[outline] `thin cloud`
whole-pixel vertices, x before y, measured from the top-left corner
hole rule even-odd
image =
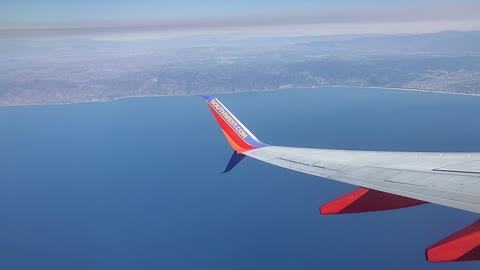
[[[176,20],[133,22],[124,23],[118,22],[107,23],[103,22],[93,22],[70,27],[30,28],[20,28],[0,29],[0,37],[4,39],[14,38],[66,37],[84,36],[95,35],[113,35],[143,32],[153,32],[210,30],[241,28],[250,29],[254,28],[305,25],[324,25],[359,24],[363,25],[401,23],[410,25],[414,23],[451,22],[480,22],[480,4],[472,4],[467,6],[439,6],[427,8],[381,10],[377,9],[359,10],[339,10],[335,11],[327,10],[315,12],[298,12],[294,14],[255,14],[247,16],[225,17],[212,17],[188,20]]]

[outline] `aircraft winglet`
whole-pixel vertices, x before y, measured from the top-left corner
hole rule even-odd
[[[224,170],[221,174],[224,174],[230,171],[237,165],[242,161],[245,156],[245,155],[238,153],[234,150],[232,155],[229,161],[229,162]]]
[[[255,137],[233,114],[216,98],[212,96],[203,96],[219,125],[227,140],[233,149],[238,153],[242,153],[246,151],[262,147],[267,146]]]

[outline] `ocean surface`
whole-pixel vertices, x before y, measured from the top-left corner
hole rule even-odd
[[[393,211],[337,216],[321,216],[319,206],[351,190],[353,186],[282,169],[247,158],[228,174],[220,175],[232,152],[205,103],[199,96],[138,98],[119,100],[113,102],[0,108],[0,269],[117,269],[438,269],[479,269],[480,264],[475,262],[440,264],[426,263],[424,256],[425,248],[475,221],[479,215],[431,204]],[[375,89],[327,88],[323,89],[304,89],[219,95],[222,102],[261,140],[270,144],[307,147],[399,151],[480,151],[480,97]]]

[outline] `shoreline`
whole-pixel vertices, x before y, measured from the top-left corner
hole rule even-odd
[[[412,88],[390,87],[379,87],[345,86],[324,86],[320,87],[298,87],[280,88],[269,90],[252,90],[232,92],[211,93],[215,95],[232,94],[244,93],[261,92],[270,92],[287,90],[300,89],[307,89],[316,90],[330,88],[354,88],[363,89],[386,90],[403,91],[420,92],[438,94],[446,94],[468,96],[473,96],[480,97],[480,94],[472,94],[464,93],[448,92],[431,90],[417,89]],[[18,104],[8,105],[0,105],[0,108],[5,107],[12,107],[35,106],[62,105],[67,105],[89,103],[104,103],[111,102],[124,99],[139,98],[156,97],[170,97],[193,96],[198,96],[209,93],[201,93],[197,94],[188,94],[166,95],[148,95],[128,96],[118,97],[107,100],[95,100],[83,101],[69,102],[47,103]]]

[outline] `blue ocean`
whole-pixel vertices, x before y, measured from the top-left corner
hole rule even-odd
[[[124,99],[110,102],[0,108],[0,269],[83,269],[407,269],[479,269],[479,262],[433,264],[425,262],[424,249],[479,218],[476,214],[431,204],[401,210],[353,215],[323,216],[319,214],[319,206],[353,189],[350,185],[298,173],[246,158],[231,173],[221,174],[232,152],[205,103],[199,96]],[[397,151],[457,151],[480,152],[480,97],[391,90],[348,88],[325,88],[227,94],[217,96],[259,139],[269,144],[305,147]]]

